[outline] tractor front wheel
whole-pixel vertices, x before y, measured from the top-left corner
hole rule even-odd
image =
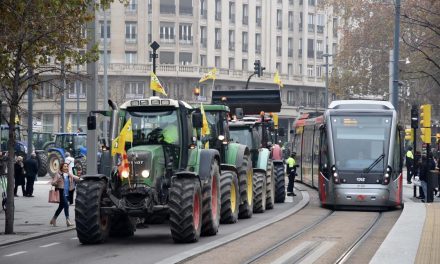
[[[259,172],[254,172],[254,185],[253,189],[254,193],[254,201],[253,212],[256,213],[264,213],[266,208],[266,177],[265,173]]]
[[[275,184],[276,182],[275,189],[275,202],[278,203],[284,203],[285,199],[285,179],[284,166],[282,165],[274,165],[274,170]]]
[[[58,152],[50,152],[48,156],[48,171],[49,175],[53,178],[60,170],[60,165],[63,161],[62,157],[61,156]]]
[[[202,204],[202,225],[201,234],[204,236],[211,236],[217,234],[220,221],[220,208],[221,204],[220,185],[220,177],[218,161],[213,158],[211,165],[211,169],[209,178],[208,183],[203,186],[202,195],[203,199]]]
[[[253,175],[252,164],[251,160],[250,155],[245,155],[243,158],[243,162],[241,167],[239,169],[239,175],[240,201],[239,214],[239,218],[251,218],[253,213]]]
[[[266,188],[266,209],[272,209],[274,208],[275,198],[275,181],[274,174],[273,165],[272,161],[269,161],[268,164],[267,169]]]
[[[239,193],[239,187],[238,180],[236,172],[232,171],[222,171],[221,178],[221,184],[220,182],[221,190],[221,218],[220,222],[223,224],[227,224],[236,223],[238,219],[239,205],[240,198]]]
[[[37,151],[36,153],[38,165],[38,176],[42,176],[40,177],[46,176],[46,175],[48,171],[48,158],[47,153],[46,153],[42,151]]]

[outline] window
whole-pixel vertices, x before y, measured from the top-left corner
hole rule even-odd
[[[126,22],[125,27],[125,32],[126,42],[133,43],[137,42],[136,41],[137,35],[136,36],[137,27],[137,23],[133,22]]]
[[[320,66],[316,66],[316,76],[320,78],[321,76],[322,78],[322,67]]]
[[[145,82],[126,82],[125,85],[125,89],[124,91],[126,100],[127,99],[142,99],[144,96],[144,86]]]
[[[293,31],[293,26],[294,22],[293,17],[293,13],[294,12],[290,11],[288,13],[288,29]]]
[[[298,57],[301,58],[302,56],[303,42],[301,38],[300,37],[299,42]]]
[[[216,68],[220,68],[221,61],[220,60],[220,56],[215,56],[215,66]]]
[[[206,67],[207,65],[207,60],[206,55],[200,55],[200,64],[202,67]]]
[[[193,13],[193,7],[192,0],[180,0],[179,5],[179,14],[184,15],[192,15]]]
[[[160,30],[160,38],[161,42],[168,43],[174,43],[175,41],[175,31],[174,24],[172,23],[161,23]]]
[[[242,16],[243,22],[242,20],[243,24],[244,25],[248,25],[248,13],[249,15],[248,8],[248,4],[243,4]]]
[[[229,50],[235,50],[235,31],[233,30],[229,30]]]
[[[311,6],[315,6],[315,0],[308,0],[308,4]]]
[[[148,43],[151,43],[152,41],[152,22],[150,21],[148,21]]]
[[[229,58],[229,68],[230,70],[234,70],[235,68],[235,62],[234,58]]]
[[[242,50],[243,52],[247,52],[248,50],[248,33],[246,32],[242,32]]]
[[[175,14],[176,12],[176,8],[175,1],[173,0],[161,0],[160,3],[160,13],[163,14]]]
[[[201,26],[200,30],[201,42],[201,47],[206,48],[207,46],[207,30],[205,26]]]
[[[314,39],[308,39],[307,45],[308,44],[307,54],[308,58],[314,58]]]
[[[318,59],[322,59],[323,55],[323,41],[321,40],[317,40],[316,44],[317,56]]]
[[[42,122],[43,132],[55,132],[54,129],[54,121],[55,117],[54,114],[43,114],[42,117]]]
[[[77,99],[75,98],[85,99],[87,91],[86,90],[86,86],[82,81],[78,80],[69,84],[68,91],[68,98],[71,99]]]
[[[130,12],[135,12],[137,9],[137,0],[130,0],[128,5],[126,6],[126,10]]]
[[[289,76],[293,76],[294,75],[293,68],[293,64],[290,64],[289,62],[288,67],[288,74]]]
[[[221,29],[219,28],[215,28],[215,49],[220,49],[221,47]]]
[[[281,56],[282,54],[282,40],[280,36],[277,36],[276,41],[276,50],[277,56]]]
[[[288,105],[293,106],[295,105],[295,101],[296,95],[294,91],[287,91],[287,103]]]
[[[299,27],[299,31],[301,32],[303,28],[303,14],[304,13],[300,12],[300,16]]]
[[[221,0],[216,0],[215,3],[215,20],[220,21],[221,21]]]
[[[255,36],[255,40],[256,48],[255,46],[256,52],[257,54],[261,54],[262,44],[261,38],[261,34],[259,33],[258,32]]]
[[[163,64],[175,64],[175,60],[174,57],[175,53],[174,52],[170,52],[162,51],[160,53],[159,59],[160,57],[160,63]]]
[[[180,24],[179,29],[179,37],[180,43],[188,44],[192,44],[192,25],[190,24]]]
[[[293,57],[293,40],[292,38],[288,38],[288,57]]]
[[[242,59],[242,69],[243,71],[247,71],[248,69],[248,60],[246,59]]]
[[[314,32],[314,14],[310,14],[309,12],[308,17],[308,32]]]
[[[192,64],[192,53],[186,52],[180,52],[179,55],[179,63],[182,65],[187,65]]]
[[[99,63],[104,63],[104,51],[102,50],[100,50]],[[111,51],[107,51],[107,63],[110,63],[111,59]]]
[[[308,77],[314,77],[314,72],[313,65],[307,65],[307,73]]]
[[[276,68],[279,73],[280,73],[281,75],[282,71],[281,63],[279,62],[276,63]]]
[[[229,19],[230,23],[235,23],[235,3],[233,2],[229,2]]]
[[[137,64],[137,52],[130,51],[126,51],[125,54],[125,63],[130,64]]]
[[[324,18],[325,18],[323,14],[318,14],[317,17],[317,32],[319,33],[323,33],[324,31]]]
[[[298,74],[301,75],[303,74],[302,64],[299,64],[298,67]]]
[[[100,24],[100,34],[101,40],[102,42],[105,36],[104,23],[104,21],[101,21],[99,22]],[[106,36],[109,42],[111,36],[110,25],[110,21],[107,21],[107,28],[106,32],[107,34]]]
[[[206,19],[207,17],[207,0],[200,0],[200,14],[203,19]]]
[[[43,99],[53,99],[55,91],[55,88],[53,84],[49,82],[46,82],[42,83],[42,89],[41,87]]]
[[[256,24],[259,28],[261,26],[262,22],[262,11],[261,6],[256,6]]]
[[[280,29],[282,28],[282,12],[281,10],[277,10],[277,28]]]

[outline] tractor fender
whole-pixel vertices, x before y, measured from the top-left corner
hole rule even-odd
[[[281,147],[277,144],[275,144],[272,146],[271,153],[272,160],[282,160],[283,154]]]
[[[180,171],[178,172],[177,172],[172,176],[171,181],[173,183],[175,178],[195,178],[199,180],[199,182],[201,185],[202,187],[202,183],[199,176],[194,172],[190,171]]]
[[[266,174],[266,170],[265,169],[257,168],[253,168],[253,171],[254,175],[259,172],[264,174],[265,176]]]
[[[48,153],[53,152],[58,152],[64,160],[65,156],[65,150],[61,148],[49,148],[48,151]]]
[[[93,175],[85,175],[81,176],[81,180],[105,180],[107,184],[108,178],[106,175],[102,174],[95,174]]]
[[[218,162],[220,159],[220,155],[218,151],[219,150],[211,149],[202,149],[200,153],[199,171],[198,172],[200,180],[202,184],[202,186],[207,182],[211,174],[211,164],[213,159],[216,159]],[[217,163],[220,164],[220,162]]]
[[[248,147],[246,145],[242,145],[240,144],[237,149],[236,159],[235,163],[237,167],[238,168],[242,166],[244,157],[246,155],[250,155],[250,151]]]
[[[268,149],[264,148],[263,148],[259,150],[258,160],[256,165],[255,167],[259,169],[261,169],[265,171],[267,170],[267,165],[269,161],[270,157],[270,153]]]
[[[220,165],[221,172],[222,171],[232,171],[236,173],[238,176],[238,171],[236,167],[236,166],[229,164],[224,164],[224,163]]]
[[[236,164],[238,154],[240,151],[240,144],[231,142],[232,143],[229,143],[226,149],[226,155],[224,163],[238,166],[238,163]]]

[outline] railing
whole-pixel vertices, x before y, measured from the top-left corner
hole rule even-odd
[[[215,49],[221,49],[221,40],[216,40],[215,43]]]
[[[316,25],[312,24],[308,24],[308,32],[314,32],[314,26]]]
[[[176,42],[174,38],[172,39],[166,38],[162,38],[161,36],[160,41],[161,43],[168,44],[174,44]]]
[[[67,96],[68,99],[75,99],[79,98],[80,99],[84,99],[86,98],[86,94],[84,93],[80,93],[79,96],[75,93],[69,93]]]
[[[176,6],[174,5],[165,5],[161,4],[160,7],[160,13],[163,14],[176,14]]]
[[[191,39],[189,40],[179,40],[179,43],[185,45],[193,45],[193,40]]]
[[[317,25],[317,33],[321,33],[321,35],[324,31],[324,26],[320,25]]]
[[[179,14],[182,15],[191,15],[192,17],[193,13],[193,8],[191,7],[184,7],[180,6],[179,9]]]
[[[132,35],[131,38],[127,38],[125,39],[125,43],[133,44],[137,43],[137,39],[135,34],[134,38]]]

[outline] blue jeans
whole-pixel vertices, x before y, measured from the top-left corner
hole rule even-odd
[[[427,182],[422,180],[421,183],[421,185],[424,195],[426,201],[428,193],[427,190]]]
[[[64,193],[64,189],[57,189],[59,193],[60,202],[58,207],[55,213],[54,218],[57,218],[63,209],[64,209],[64,212],[66,219],[69,219],[69,208],[68,195],[67,197]]]

